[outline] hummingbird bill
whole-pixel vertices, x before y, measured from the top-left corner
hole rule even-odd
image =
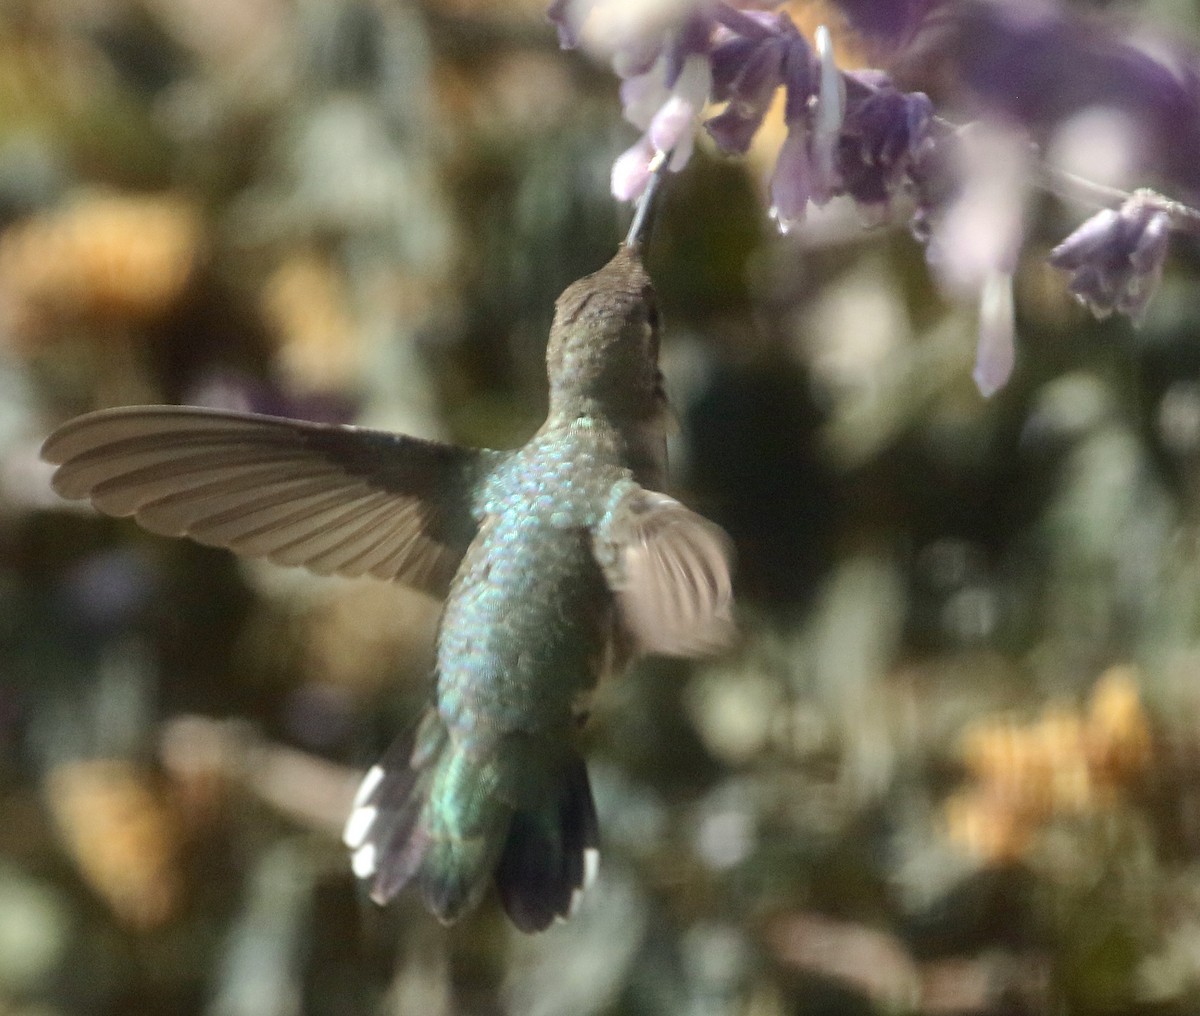
[[[326,575],[367,576],[405,584],[446,599],[438,631],[432,703],[411,730],[401,735],[363,779],[344,831],[353,870],[380,904],[411,883],[437,918],[450,923],[475,906],[492,883],[512,923],[530,933],[570,915],[598,865],[599,823],[577,738],[596,682],[644,653],[694,657],[720,651],[733,637],[730,543],[721,529],[666,494],[666,404],[658,362],[659,328],[654,292],[636,244],[628,241],[605,267],[569,286],[558,299],[547,350],[549,416],[527,443],[511,452],[460,447],[388,432],[191,407],[145,406],[102,410],[71,420],[46,439],[41,455],[56,466],[52,486],[65,499],[87,499],[103,514],[134,518],[143,528]]]

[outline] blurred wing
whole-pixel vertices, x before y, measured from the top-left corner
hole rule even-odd
[[[611,521],[598,535],[597,555],[616,596],[625,628],[640,651],[675,656],[697,656],[715,652],[729,644],[735,632],[732,616],[731,547],[724,531],[668,496],[638,488],[624,497],[610,515]]]
[[[398,581],[438,595],[444,594],[477,528],[470,495],[486,472],[505,457],[503,453],[466,449],[386,432],[187,407],[149,406],[104,410],[71,420],[50,436],[42,447],[42,458],[59,465],[51,481],[56,492],[68,499],[87,499],[106,515],[131,516],[152,533],[179,536],[282,564],[303,566],[319,574],[366,575]]]

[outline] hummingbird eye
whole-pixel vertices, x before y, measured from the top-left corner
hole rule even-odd
[[[660,334],[657,326],[657,322],[656,318],[651,318],[646,325],[644,343],[645,341],[644,354],[650,362],[656,364],[658,359],[660,347]]]
[[[659,310],[653,292],[651,291],[646,293],[644,297],[646,309],[647,337],[649,348],[652,354],[657,357],[660,323]]]

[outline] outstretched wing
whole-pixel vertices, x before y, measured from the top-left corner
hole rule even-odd
[[[623,625],[638,650],[674,656],[698,656],[716,652],[729,644],[735,633],[732,615],[731,546],[723,530],[670,497],[634,486],[613,508],[597,535],[596,554],[620,608]]]
[[[117,517],[132,516],[150,532],[194,540],[285,565],[301,565],[319,574],[373,575],[443,596],[477,528],[471,497],[483,476],[505,457],[505,453],[467,449],[386,432],[189,407],[147,406],[103,410],[71,420],[46,439],[41,456],[59,467],[51,478],[54,489],[66,499],[89,499],[98,510]]]

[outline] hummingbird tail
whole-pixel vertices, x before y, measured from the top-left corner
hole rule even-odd
[[[582,895],[594,879],[599,866],[598,821],[584,760],[572,751],[561,771],[560,778],[538,807],[514,812],[495,876],[502,903],[511,920],[522,932],[542,931],[557,918],[569,918]]]
[[[519,929],[530,932],[544,929],[557,917],[569,917],[579,895],[594,876],[598,861],[598,824],[584,762],[577,754],[556,762],[554,779],[538,773],[539,802],[513,807],[511,790],[526,774],[505,769],[529,766],[529,756],[506,763],[503,752],[476,757],[469,748],[453,743],[435,709],[430,709],[412,732],[402,735],[363,780],[344,833],[345,843],[354,851],[352,865],[356,876],[369,881],[372,900],[385,904],[411,882],[418,886],[430,911],[448,924],[476,905],[493,874],[506,912]]]

